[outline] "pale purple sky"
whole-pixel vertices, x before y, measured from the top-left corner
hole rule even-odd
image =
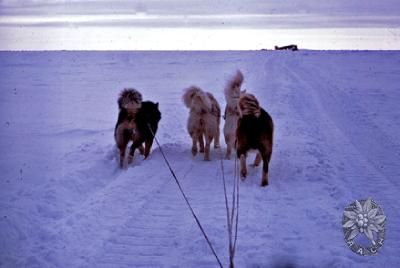
[[[342,49],[354,42],[358,42],[358,49],[400,49],[399,39],[400,17],[400,0],[318,0],[242,1],[190,0],[186,1],[172,0],[157,1],[151,0],[129,1],[91,0],[83,1],[73,0],[69,1],[53,0],[0,0],[0,38],[4,40],[0,45],[0,49],[141,49],[146,48],[146,42],[151,42],[148,49],[255,49],[262,48],[264,43],[267,48],[274,43],[289,41],[291,36],[295,37],[292,42],[306,44],[308,48],[333,49]],[[231,31],[235,30],[246,33],[246,29],[255,34],[238,43]],[[178,34],[179,44],[172,39],[167,42],[160,42],[159,46],[154,47],[157,33],[163,39]],[[194,37],[207,44],[199,46],[190,44],[190,39]],[[86,38],[87,48],[75,42]],[[372,44],[376,39],[384,41],[384,45]],[[98,37],[87,34],[97,30],[99,33]],[[321,35],[331,36],[325,40],[317,38]],[[215,38],[223,34],[228,38]],[[257,37],[265,34],[271,38]],[[168,46],[162,46],[170,41]],[[132,38],[134,42],[128,43]]]
[[[114,13],[123,14],[139,12],[146,12],[150,14],[181,14],[185,15],[194,14],[216,14],[249,13],[253,14],[292,13],[296,13],[300,12],[325,14],[344,13],[352,15],[366,14],[399,15],[400,12],[398,0],[318,0],[282,0],[278,1],[266,0],[261,1],[250,0],[246,1],[242,0],[225,0],[221,1],[215,0],[166,0],[162,1],[146,0],[133,1],[109,0],[29,0],[1,0],[0,3],[1,14],[23,14],[27,15],[48,13],[50,12],[60,14],[105,14]]]

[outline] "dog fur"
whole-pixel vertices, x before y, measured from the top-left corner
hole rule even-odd
[[[183,97],[184,104],[190,109],[187,127],[189,133],[192,139],[192,153],[194,157],[198,151],[197,143],[199,142],[200,152],[204,152],[204,160],[210,161],[210,144],[214,139],[214,148],[219,148],[219,135],[220,137],[219,128],[221,112],[220,107],[217,101],[211,93],[206,92],[195,86],[191,86],[185,90]],[[204,141],[203,135],[206,143],[204,147]]]
[[[237,144],[237,156],[240,160],[240,172],[242,179],[245,179],[247,174],[246,161],[246,156],[248,151],[253,149],[258,150],[257,155],[254,161],[254,166],[258,166],[263,159],[263,169],[262,173],[261,186],[265,186],[268,185],[268,177],[269,163],[271,158],[272,150],[274,125],[271,116],[263,109],[259,105],[258,101],[254,95],[246,93],[239,98],[238,106],[239,118],[236,132]]]
[[[227,103],[225,109],[224,116],[225,122],[223,132],[224,130],[224,135],[225,141],[227,145],[227,149],[225,157],[226,159],[230,159],[231,153],[233,148],[236,148],[235,143],[236,145],[236,134],[237,122],[239,117],[238,106],[238,102],[240,95],[245,93],[245,91],[241,91],[241,86],[244,80],[243,74],[238,70],[231,80],[229,80],[224,90],[225,98]]]
[[[135,111],[140,108],[142,100],[142,96],[140,92],[135,89],[131,88],[125,88],[120,94],[118,100],[118,105],[120,110],[124,108],[124,109],[128,110]]]
[[[120,167],[122,168],[124,163],[126,147],[131,140],[134,140],[137,130],[135,119],[137,113],[141,107],[142,99],[142,94],[135,89],[131,88],[125,88],[120,94],[118,100],[119,113],[117,122],[115,128],[114,135],[117,146],[119,150],[120,158]],[[130,158],[128,162],[129,162],[133,159]]]
[[[136,115],[135,120],[137,131],[132,144],[130,151],[129,158],[133,158],[135,149],[138,148],[142,154],[142,144],[145,143],[144,152],[144,157],[147,158],[150,152],[153,143],[154,137],[156,133],[158,128],[158,124],[161,119],[161,114],[158,108],[159,104],[148,101],[144,101],[141,106]],[[149,126],[152,130],[150,132]]]

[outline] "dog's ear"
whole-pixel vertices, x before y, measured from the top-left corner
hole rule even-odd
[[[157,109],[159,107],[159,103],[157,101],[156,105]]]

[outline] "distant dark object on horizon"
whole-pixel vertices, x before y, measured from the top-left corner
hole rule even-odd
[[[295,45],[291,44],[293,45],[282,46],[282,47],[275,46],[275,50],[288,50],[297,51],[298,49],[297,45]]]

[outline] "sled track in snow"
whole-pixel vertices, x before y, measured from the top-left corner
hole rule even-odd
[[[334,200],[340,196],[347,196],[348,201],[370,197],[374,198],[381,189],[385,189],[385,195],[376,200],[384,207],[388,220],[398,218],[399,214],[396,204],[399,204],[398,197],[399,183],[395,175],[400,166],[395,156],[399,151],[399,146],[393,143],[392,139],[371,122],[364,120],[362,116],[366,111],[356,103],[348,103],[346,96],[339,96],[345,94],[335,87],[331,88],[322,83],[323,79],[316,70],[310,73],[312,68],[303,63],[297,62],[294,69],[288,66],[284,67],[287,73],[312,100],[312,104],[316,108],[311,110],[318,113],[318,117],[313,118],[314,124],[318,122],[318,130],[313,133],[321,132],[323,139],[323,144],[329,144],[331,151],[324,152],[325,163],[329,163],[332,172],[323,175],[329,180],[326,190]],[[385,249],[395,255],[399,247],[392,244],[392,248]],[[390,225],[394,233],[398,233],[400,229],[397,225]],[[362,133],[372,133],[368,135],[369,139],[365,139]],[[340,209],[348,204],[338,204]],[[350,106],[353,112],[347,112]],[[340,151],[336,148],[347,148]],[[321,141],[315,141],[316,145]],[[388,188],[388,184],[394,186]]]
[[[324,135],[326,144],[330,144],[333,150],[329,153],[337,159],[331,159],[351,164],[352,169],[346,175],[343,182],[350,183],[363,183],[367,180],[372,181],[376,180],[375,189],[381,182],[379,178],[383,177],[397,189],[400,183],[394,178],[394,172],[400,166],[398,162],[393,162],[396,158],[395,153],[399,150],[399,146],[393,143],[391,138],[388,137],[375,126],[371,123],[359,118],[362,112],[361,107],[356,103],[349,104],[338,101],[339,90],[334,87],[330,88],[320,82],[325,80],[319,75],[316,69],[311,75],[310,71],[311,67],[297,61],[294,68],[285,67],[286,72],[291,76],[293,81],[298,84],[303,91],[308,92],[308,96],[313,100],[312,103],[315,107],[312,111],[318,111],[318,116],[313,119],[318,122],[319,129]],[[362,138],[362,132],[366,133],[374,131],[374,143]],[[343,114],[347,108],[344,107],[352,107],[355,112]],[[335,147],[340,148],[347,148],[343,151],[335,150]],[[358,141],[349,137],[359,137]],[[383,165],[389,169],[380,168]],[[386,150],[391,147],[394,150]],[[391,157],[384,155],[389,153]],[[364,184],[361,188],[366,188]]]
[[[88,267],[152,267],[189,266],[196,264],[196,266],[213,266],[217,264],[201,233],[198,229],[165,164],[159,161],[162,165],[158,167],[160,174],[154,175],[154,168],[146,168],[147,176],[155,176],[160,180],[164,180],[151,193],[143,191],[143,195],[140,199],[145,201],[135,212],[120,208],[118,210],[127,211],[126,218],[120,226],[114,226],[114,231],[110,233],[94,251],[88,261]],[[216,170],[218,166],[217,158],[210,162],[203,162],[202,155],[190,160],[186,159],[188,167],[183,170],[178,170],[177,175],[192,205],[211,240],[214,247],[218,249],[225,248],[226,232],[223,225],[226,221],[224,211],[221,181],[217,178],[202,178],[202,164]],[[126,193],[125,199],[126,203],[135,202],[137,196]],[[203,252],[203,258],[197,258],[190,252],[194,250]],[[225,262],[226,252],[219,250],[218,255]],[[160,152],[156,149],[151,157],[161,158]],[[186,149],[184,154],[180,153],[183,158],[191,157]],[[214,223],[216,217],[221,224],[218,228]],[[166,149],[167,156],[176,153]],[[112,218],[113,210],[107,212]],[[215,198],[203,198],[210,195]],[[128,168],[133,171],[136,167]],[[140,165],[147,165],[143,161]],[[216,158],[216,152],[212,155]],[[144,179],[141,183],[147,183]]]
[[[168,187],[164,188],[162,193],[155,194],[151,202],[142,207],[138,212],[136,217],[131,217],[120,227],[118,232],[105,241],[103,246],[93,260],[93,264],[97,267],[161,267],[175,256],[174,251],[180,242],[181,236],[181,231],[178,227],[182,224],[185,213],[177,213],[177,211],[183,212],[185,209],[183,202],[177,198],[171,198],[170,192],[174,191],[169,183]],[[148,226],[150,222],[154,226]]]

